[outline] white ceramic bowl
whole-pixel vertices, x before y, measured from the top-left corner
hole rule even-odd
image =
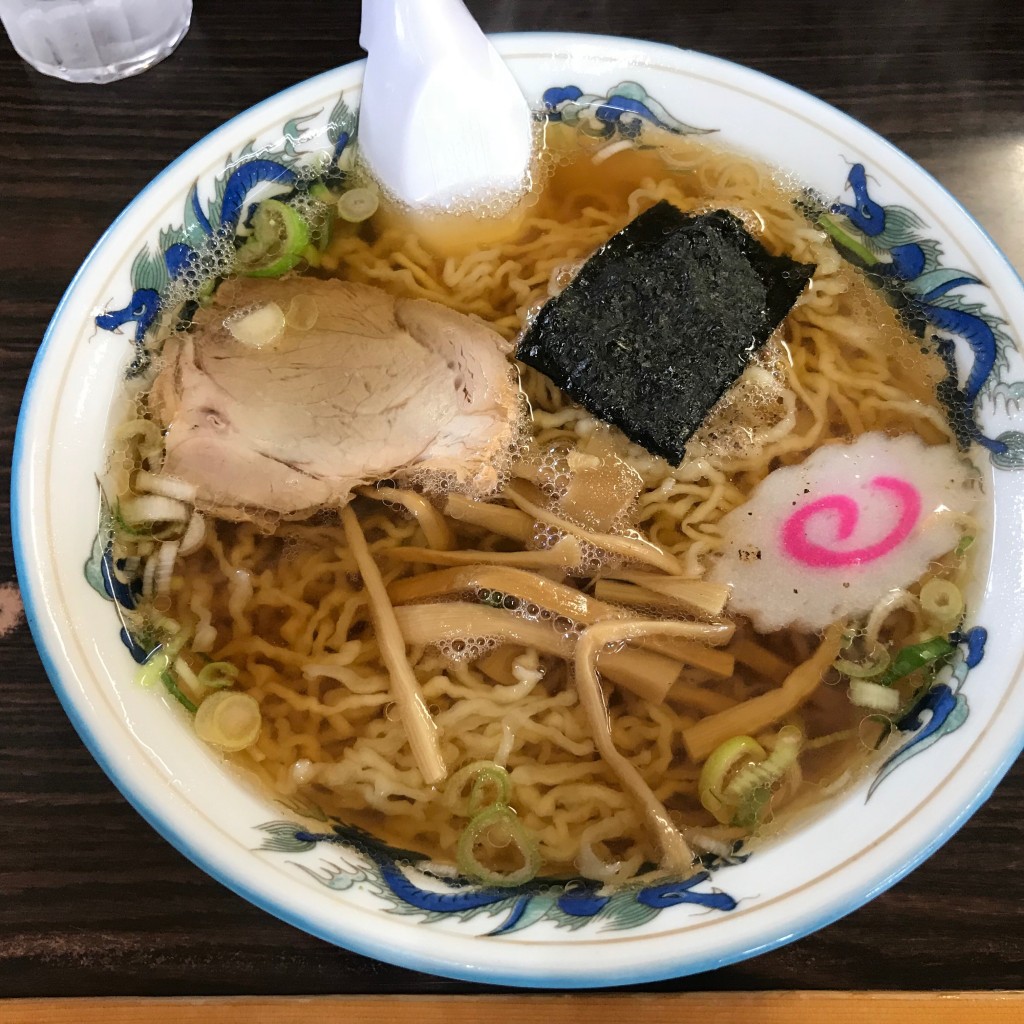
[[[316,842],[306,834],[327,831],[240,786],[160,695],[134,683],[134,663],[120,638],[112,605],[97,594],[82,571],[95,537],[94,499],[109,405],[130,353],[130,339],[167,274],[158,246],[161,229],[181,229],[162,245],[199,235],[231,167],[254,141],[264,157],[288,166],[308,151],[335,144],[358,104],[361,64],[348,65],[285,91],[225,124],[169,166],[125,210],[85,261],[53,318],[32,372],[19,425],[15,458],[13,527],[20,579],[36,641],[63,705],[101,766],[148,821],[203,869],[246,898],[304,930],[360,952],[408,967],[470,980],[529,986],[603,986],[652,980],[701,971],[757,954],[820,928],[886,889],[944,842],[982,802],[1019,753],[1024,739],[1024,686],[1021,681],[1024,481],[1020,440],[1010,422],[1024,391],[1019,339],[1024,337],[1024,285],[968,213],[914,163],[865,127],[806,94],[752,71],[709,57],[650,43],[601,37],[521,34],[495,40],[531,101],[559,117],[616,138],[633,134],[645,119],[717,129],[719,139],[791,172],[824,196],[840,196],[864,222],[885,259],[912,266],[918,240],[939,242],[940,262],[905,284],[925,317],[955,340],[963,373],[995,360],[976,408],[982,436],[1004,440],[972,448],[994,502],[994,529],[970,624],[988,631],[983,660],[973,667],[985,636],[976,630],[962,647],[954,671],[917,722],[908,722],[900,759],[830,804],[811,822],[690,887],[665,886],[603,898],[590,891],[495,894],[452,889],[347,840]],[[880,210],[909,227],[892,250],[893,231],[878,232]],[[847,183],[861,180],[851,164],[866,167],[865,194],[855,195]],[[136,259],[147,245],[157,257]]]

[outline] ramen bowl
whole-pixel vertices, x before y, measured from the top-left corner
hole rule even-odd
[[[992,514],[957,651],[921,705],[897,723],[898,743],[857,782],[771,841],[710,864],[686,881],[604,890],[581,882],[496,889],[453,881],[304,807],[284,805],[250,787],[198,738],[165,694],[137,685],[134,639],[118,627],[118,604],[130,600],[112,577],[93,514],[109,411],[135,344],[151,322],[185,245],[215,228],[225,202],[247,199],[236,170],[255,154],[288,170],[322,152],[335,158],[356,131],[362,64],[348,65],[291,88],[228,122],[185,153],[145,188],[104,235],[74,279],[51,322],[31,375],[17,431],[13,523],[19,574],[32,629],[53,685],[81,736],[105,772],[153,827],[206,872],[268,912],[326,941],[399,965],[466,980],[535,987],[584,987],[628,984],[696,973],[756,955],[823,927],[889,887],[938,848],[983,801],[1020,752],[1024,736],[1024,620],[1018,611],[1024,577],[1024,426],[1016,412],[1024,391],[1024,285],[972,218],[924,171],[877,135],[811,96],[750,70],[714,58],[647,42],[582,35],[516,34],[494,40],[540,116],[612,142],[641,139],[646,131],[712,131],[716,140],[775,166],[827,199],[838,199],[863,237],[866,258],[889,266],[912,245],[939,255],[902,285],[926,327],[953,342],[961,375],[980,380],[971,450]]]

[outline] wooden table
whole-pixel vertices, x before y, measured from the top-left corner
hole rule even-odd
[[[94,764],[56,702],[24,623],[0,640],[0,997],[77,995],[450,994],[487,991],[370,961],[306,936],[249,905],[204,875],[147,827]],[[173,157],[232,115],[286,86],[359,56],[357,0],[199,1],[191,32],[173,57],[140,77],[104,87],[71,86],[37,75],[0,41],[0,160],[0,446],[6,475],[23,385],[47,321],[76,268],[116,213]],[[578,30],[632,35],[700,49],[759,69],[802,87],[847,111],[905,149],[960,197],[1018,266],[1024,266],[1024,4],[1017,0],[976,0],[969,4],[882,0],[843,5],[805,0],[469,0],[487,30]],[[774,953],[702,976],[647,987],[650,992],[800,989],[1024,989],[1024,764],[1019,764],[986,805],[947,846],[896,888],[835,925]],[[14,578],[9,536],[0,537],[0,585]],[[52,1019],[25,1003],[21,1019]],[[313,1003],[293,1019],[323,1019]],[[748,1008],[743,1020],[772,1021]],[[1003,1019],[1024,1019],[1020,1004]],[[0,588],[0,607],[14,595]]]

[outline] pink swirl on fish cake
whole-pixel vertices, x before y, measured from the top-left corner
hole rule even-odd
[[[891,531],[875,544],[843,551],[831,549],[810,540],[807,531],[809,522],[814,517],[823,513],[834,512],[839,519],[835,541],[840,542],[849,539],[856,529],[860,516],[860,510],[853,498],[842,494],[827,495],[804,506],[791,515],[782,525],[782,545],[785,552],[791,559],[815,568],[837,568],[870,563],[888,555],[907,539],[920,517],[922,504],[920,492],[906,480],[891,476],[877,476],[870,481],[869,487],[890,492],[899,504],[899,517]]]

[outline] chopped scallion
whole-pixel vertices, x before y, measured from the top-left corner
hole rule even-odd
[[[726,799],[724,793],[728,776],[742,764],[757,764],[769,756],[759,742],[750,736],[736,736],[719,745],[704,763],[698,782],[698,792],[701,803],[721,823],[730,824],[736,813],[735,803]]]
[[[954,652],[954,647],[946,637],[938,636],[921,643],[905,647],[899,651],[888,669],[877,682],[883,686],[889,686],[924,667],[949,657]]]
[[[336,203],[338,198],[325,184],[319,182],[310,187],[309,192],[309,196],[326,205],[332,205]]]
[[[142,686],[146,688],[152,687],[168,669],[171,663],[170,658],[162,649],[158,648],[152,652],[147,660],[138,670],[136,674],[136,681]],[[139,638],[140,645],[148,646],[152,641],[144,635]]]
[[[474,816],[486,808],[496,805],[500,806],[508,804],[511,791],[511,783],[507,771],[497,765],[481,768],[474,781],[470,793],[468,804],[469,815]]]
[[[206,697],[199,706],[195,721],[196,734],[204,741],[227,752],[239,752],[255,742],[261,730],[262,718],[259,704],[250,694],[221,690]]]
[[[930,580],[921,587],[920,600],[922,610],[935,626],[948,630],[959,622],[964,612],[965,602],[960,588],[950,581],[936,578]]]
[[[262,277],[279,277],[296,266],[302,258],[302,254],[310,240],[310,230],[306,221],[293,207],[274,199],[265,199],[259,205],[253,218],[253,232],[236,253],[236,262],[239,271],[247,276]]]
[[[178,686],[172,674],[168,670],[161,673],[161,678],[166,688],[171,695],[176,700],[191,714],[196,714],[198,709],[196,704],[185,695]]]
[[[852,680],[849,689],[849,696],[852,703],[859,706],[885,713],[895,713],[900,707],[900,695],[898,691],[889,686],[865,680]]]
[[[219,661],[206,663],[200,670],[197,677],[198,681],[202,686],[210,688],[223,688],[232,686],[239,674],[238,668],[231,663]]]
[[[142,526],[135,524],[129,524],[122,514],[119,503],[115,502],[111,509],[112,528],[115,535],[120,534],[127,534],[136,537],[152,537],[152,526]]]
[[[777,735],[774,748],[764,760],[747,766],[739,771],[726,786],[723,792],[724,798],[736,805],[742,805],[750,796],[753,790],[760,788],[769,789],[784,776],[796,762],[803,745],[804,739],[802,732],[794,726],[784,726]]]
[[[352,223],[360,223],[370,218],[377,210],[379,203],[379,198],[376,192],[367,188],[361,187],[349,190],[342,195],[337,204],[338,213],[341,218]]]
[[[499,804],[490,807],[475,816],[466,827],[459,839],[457,854],[457,866],[463,875],[474,878],[488,885],[499,887],[509,887],[521,885],[533,879],[540,869],[540,855],[535,839],[522,824],[512,809],[504,805]],[[494,829],[500,832],[501,846],[514,845],[522,860],[521,866],[507,872],[491,868],[482,863],[477,854],[477,847],[488,842]]]
[[[469,817],[473,816],[479,811],[492,804],[509,804],[511,784],[507,770],[491,761],[480,760],[461,767],[448,781],[445,787],[444,799],[452,809]],[[463,811],[466,785],[470,785],[467,811]]]
[[[761,785],[755,787],[741,800],[734,813],[731,824],[739,827],[752,828],[757,825],[771,797],[771,787],[767,785]]]
[[[853,679],[867,679],[879,675],[889,667],[890,659],[887,649],[876,641],[863,657],[858,658],[842,657],[837,659],[834,664],[835,668],[843,674]]]

